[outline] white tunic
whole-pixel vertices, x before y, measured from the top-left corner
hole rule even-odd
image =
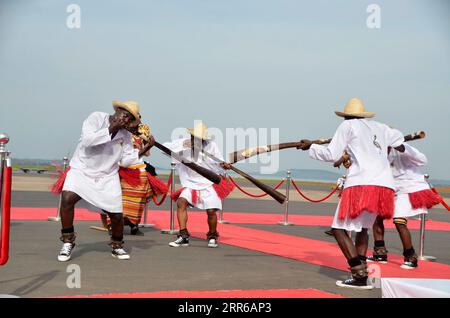
[[[420,167],[427,164],[427,159],[425,155],[411,145],[405,143],[405,152],[401,153],[393,148],[389,155],[389,160],[391,164],[392,173],[394,177],[396,190],[397,193],[411,193],[423,190],[430,189],[429,185],[424,178],[424,174],[420,171]]]
[[[68,173],[64,184],[63,191],[72,191],[91,204],[103,210],[113,213],[122,213],[122,192],[118,173],[119,165],[128,166],[139,163],[138,150],[133,148],[130,133],[123,129],[119,130],[112,141],[109,131],[109,114],[100,112],[94,112],[83,123],[81,136],[74,154],[70,162],[71,169]]]
[[[180,197],[186,199],[190,205],[202,210],[206,210],[213,209],[222,210],[222,201],[217,194],[212,185],[207,188],[202,190],[194,190],[187,188],[184,189],[180,195]],[[197,202],[194,204],[192,196],[192,191],[197,191]]]
[[[403,143],[404,139],[403,135],[397,130],[391,128],[384,124],[374,121],[370,121],[366,119],[353,119],[349,120],[344,120],[335,133],[330,144],[327,146],[313,144],[309,151],[310,157],[314,159],[329,162],[337,162],[346,150],[353,162],[348,172],[344,188],[360,185],[375,185],[395,189],[394,182],[388,159],[387,150],[388,146],[397,147]]]
[[[222,209],[222,202],[213,187],[213,183],[196,172],[181,163],[177,162],[177,169],[182,187],[187,188],[181,193],[180,197],[186,199],[190,205],[202,210],[215,209]],[[225,174],[219,163],[199,152],[197,160],[193,159],[191,148],[185,146],[185,142],[190,142],[190,139],[180,139],[163,144],[174,152],[179,153],[182,157],[190,160],[200,166],[220,174]],[[223,161],[222,155],[217,145],[214,141],[207,141],[203,148],[205,151]],[[192,191],[197,191],[198,202],[194,203],[192,199]]]
[[[196,164],[219,174],[225,174],[219,163],[199,152],[198,157],[196,161],[192,156],[191,148],[185,146],[185,141],[190,142],[190,139],[179,139],[171,142],[164,143],[164,145],[172,151],[179,154],[184,158],[196,163]],[[178,162],[177,163],[177,169],[182,187],[197,190],[202,190],[212,186],[213,182],[207,179],[188,167]],[[214,141],[207,141],[203,148],[205,151],[223,161],[222,155],[217,145]]]
[[[331,227],[338,229],[343,229],[347,231],[351,231],[360,232],[364,229],[371,229],[377,217],[377,214],[366,211],[363,211],[358,217],[351,219],[347,214],[344,220],[339,218],[339,214],[340,202],[339,202],[335,213]]]
[[[427,213],[427,209],[423,208],[413,209],[411,205],[408,193],[411,193],[428,189],[430,189],[429,185],[426,181],[423,174],[420,170],[420,167],[426,165],[427,159],[425,155],[415,148],[410,145],[405,143],[405,153],[398,152],[393,148],[388,157],[391,163],[392,172],[394,177],[396,189],[396,196],[395,203],[394,218],[405,218]]]

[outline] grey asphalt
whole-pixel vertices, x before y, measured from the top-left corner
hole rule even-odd
[[[68,263],[60,263],[55,259],[61,245],[58,240],[59,224],[46,221],[13,221],[11,231],[11,254],[9,264],[0,268],[0,294],[11,294],[23,297],[38,297],[116,293],[191,290],[268,289],[305,289],[312,288],[349,297],[381,297],[380,289],[365,292],[336,288],[335,280],[347,278],[349,273],[232,246],[222,245],[217,249],[208,249],[204,240],[193,239],[190,248],[169,248],[168,243],[174,236],[162,234],[156,229],[143,229],[145,236],[139,237],[127,235],[125,239],[133,257],[130,261],[118,261],[110,256],[106,233],[89,229],[90,224],[99,226],[99,222],[84,221],[75,223],[78,237],[73,259]],[[257,213],[283,213],[284,207],[275,202],[246,199],[228,199],[225,203],[225,220],[227,211]],[[325,227],[293,226],[243,224],[242,226],[251,228],[333,242],[333,238],[324,234]],[[14,191],[12,197],[12,205],[23,207],[55,207],[59,199],[48,192]],[[428,231],[427,236],[426,252],[439,258],[440,262],[450,264],[450,253],[448,249],[449,236],[448,232]],[[324,215],[332,215],[336,208],[335,204],[315,204],[300,202],[290,202],[291,214]],[[66,271],[69,264],[78,264],[81,269],[81,289],[69,289],[65,283],[69,275]],[[386,241],[390,250],[395,253],[401,253],[401,246],[398,236],[394,230],[387,230]],[[450,215],[441,209],[433,209],[431,216],[432,220],[450,221]],[[170,207],[166,201],[160,208],[151,204],[151,209],[166,209]],[[418,238],[418,231],[412,231],[416,245]],[[80,202],[79,207],[87,207],[86,203]]]
[[[133,257],[128,261],[120,261],[112,258],[107,243],[108,238],[106,233],[89,229],[89,226],[97,223],[85,221],[77,222],[76,227],[78,237],[72,260],[66,263],[61,263],[55,260],[60,247],[58,239],[59,224],[45,221],[14,221],[11,230],[11,258],[8,264],[0,268],[0,294],[10,294],[23,297],[39,297],[117,293],[188,290],[277,289],[304,289],[313,288],[350,297],[380,297],[380,290],[364,291],[356,291],[341,289],[335,286],[336,279],[346,279],[348,273],[236,247],[221,245],[216,249],[207,248],[205,240],[193,239],[190,247],[172,248],[167,243],[174,238],[155,229],[143,229],[146,235],[139,237],[126,235],[125,239]],[[77,264],[81,270],[81,288],[69,289],[66,283],[70,273],[66,272],[70,264]]]
[[[282,216],[285,210],[284,206],[274,201],[270,200],[240,199],[226,199],[224,206],[224,215],[228,211],[232,212],[259,213],[265,213],[274,214],[278,213]],[[20,191],[16,191],[12,193],[12,206],[25,207],[56,207],[58,203],[58,197],[48,192]],[[336,208],[336,204],[332,203],[314,203],[291,201],[289,204],[289,213],[299,215],[334,215]],[[441,206],[432,209],[430,215],[432,220],[439,221],[450,221],[450,213]],[[152,210],[169,210],[170,206],[167,199],[160,207],[153,204],[148,207]],[[84,201],[80,201],[76,207],[86,208],[89,206]]]
[[[299,225],[293,226],[268,225],[248,224],[235,224],[237,225],[249,228],[296,236],[318,240],[331,242],[335,242],[334,238],[323,232],[329,229],[328,227],[312,226],[303,226]],[[440,263],[445,263],[450,265],[450,249],[448,248],[450,241],[450,233],[446,231],[426,231],[425,250],[425,254],[435,256]],[[385,241],[388,248],[389,252],[402,255],[403,251],[402,245],[398,234],[395,229],[386,229],[385,234]],[[419,230],[411,230],[413,245],[418,253],[419,251]],[[369,252],[370,254],[373,246],[373,236],[369,232]]]

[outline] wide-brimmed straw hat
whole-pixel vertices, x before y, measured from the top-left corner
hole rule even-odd
[[[193,136],[203,140],[209,140],[210,138],[208,135],[208,126],[201,122],[197,124],[196,124],[194,128],[188,128],[187,131]]]
[[[140,119],[141,117],[140,112],[140,108],[138,102],[132,101],[127,101],[123,102],[114,100],[116,101],[112,102],[114,110],[118,111],[116,110],[119,108],[123,109],[127,111],[133,115],[135,119],[132,123],[133,125],[137,125],[141,122]]]
[[[348,102],[345,107],[343,112],[335,111],[336,115],[343,117],[351,116],[353,117],[370,118],[374,116],[376,114],[373,112],[367,112],[365,111],[365,107],[363,103],[360,99],[356,98],[351,98]]]

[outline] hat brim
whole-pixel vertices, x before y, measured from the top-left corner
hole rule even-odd
[[[137,125],[141,123],[140,117],[140,113],[136,113],[125,104],[124,104],[120,102],[113,102],[113,107],[116,112],[118,108],[119,109],[122,109],[127,111],[134,117],[134,121],[132,123],[133,125]]]
[[[337,116],[344,117],[354,117],[367,118],[371,118],[375,116],[375,114],[374,112],[370,112],[354,113],[347,113],[343,112],[335,111],[335,113]]]
[[[195,133],[195,129],[191,128],[188,128],[187,130],[189,134],[191,134],[193,136],[203,140],[210,140],[210,138],[206,133],[203,135],[199,135]]]

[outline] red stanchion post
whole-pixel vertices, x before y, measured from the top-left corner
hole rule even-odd
[[[1,204],[0,223],[0,265],[6,264],[9,258],[9,247],[10,225],[11,190],[12,182],[12,171],[11,160],[9,157],[9,152],[5,149],[5,145],[9,142],[9,137],[5,134],[0,134],[0,160],[1,164],[0,169],[1,169],[0,186],[0,200]]]

